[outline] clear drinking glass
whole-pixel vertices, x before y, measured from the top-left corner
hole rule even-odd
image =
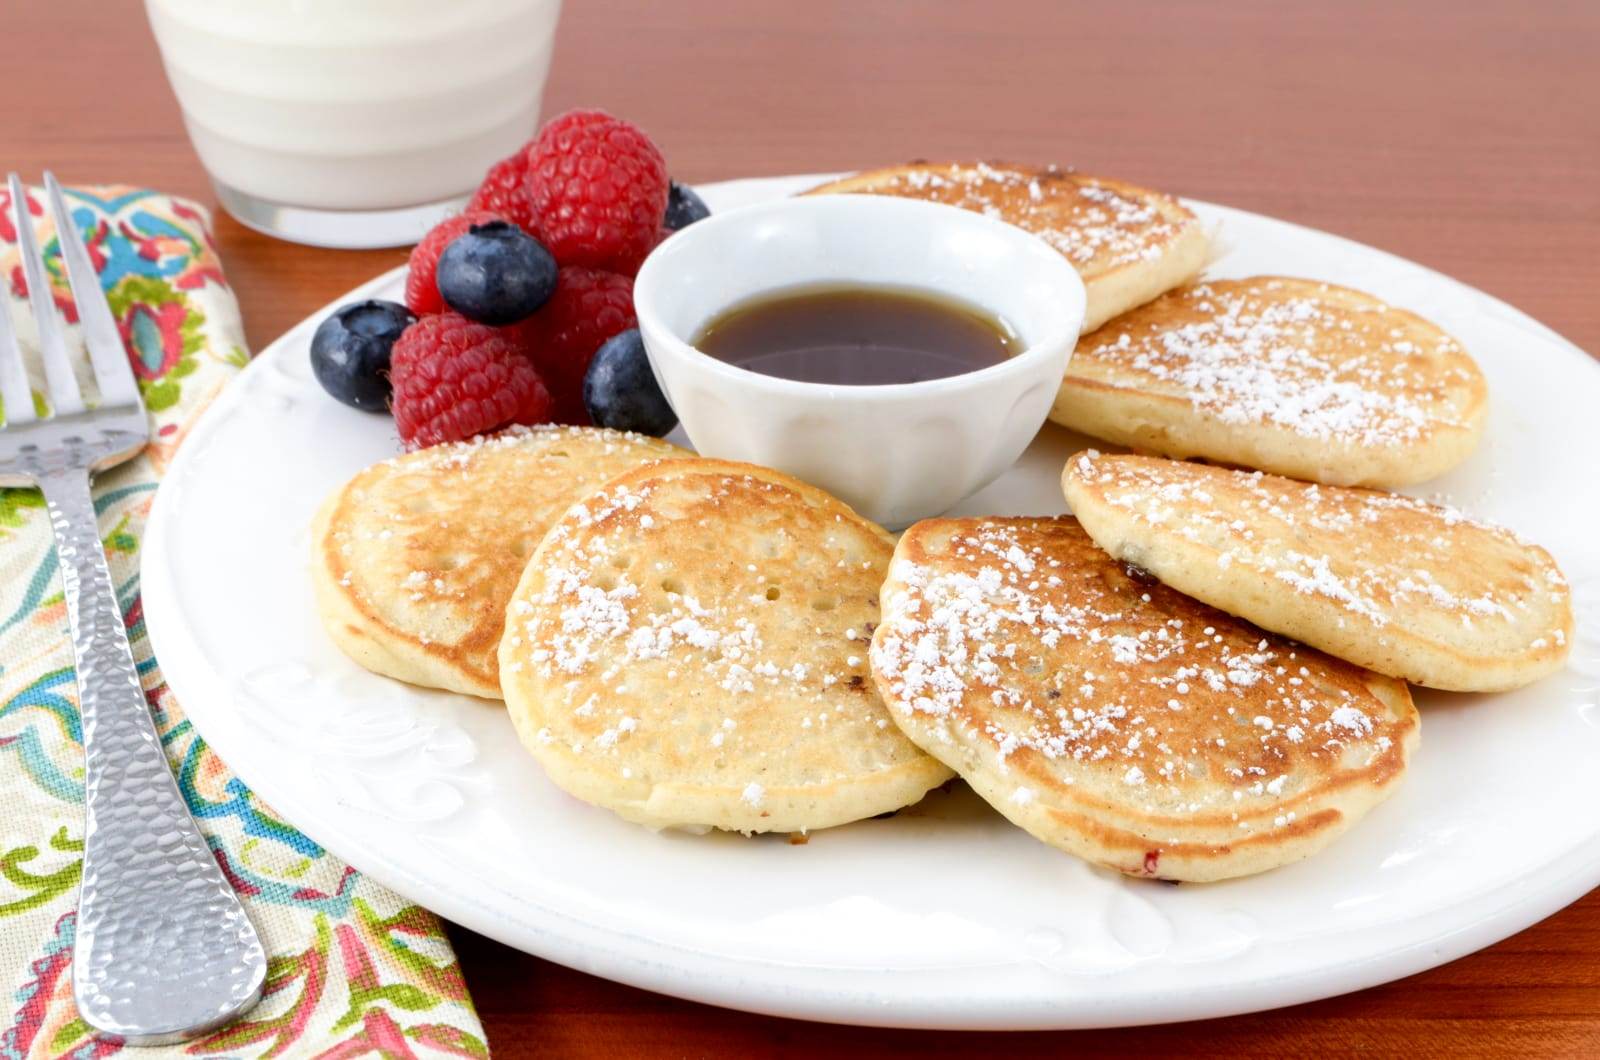
[[[226,210],[252,228],[295,242],[347,248],[407,245],[464,202],[489,166],[528,139],[536,127],[561,0],[146,0],[149,17],[193,144]]]

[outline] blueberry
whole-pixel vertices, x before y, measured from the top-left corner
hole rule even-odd
[[[326,391],[341,402],[364,411],[385,411],[391,390],[388,374],[391,350],[395,341],[417,319],[404,305],[382,300],[368,300],[342,306],[329,315],[317,328],[311,341],[310,354],[313,373]]]
[[[549,299],[557,283],[557,264],[543,244],[511,223],[499,220],[473,226],[447,245],[439,259],[436,274],[437,287],[443,300],[462,315],[481,323],[498,326],[517,322],[533,314]]]
[[[666,434],[677,424],[678,419],[662,392],[650,367],[639,330],[631,329],[616,335],[600,346],[588,366],[583,385],[583,402],[595,426],[631,431],[658,437]]]
[[[663,223],[665,228],[672,231],[677,231],[695,222],[710,216],[710,210],[698,194],[688,187],[673,180],[670,184],[669,197]]]

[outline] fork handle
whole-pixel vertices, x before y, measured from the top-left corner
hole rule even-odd
[[[86,829],[73,970],[74,993],[81,1018],[103,1033],[137,1045],[182,1041],[227,1022],[258,1000],[267,968],[263,947],[240,902],[192,818],[170,770],[141,685],[101,542],[86,470],[58,470],[40,476],[57,547],[76,662],[85,757]]]

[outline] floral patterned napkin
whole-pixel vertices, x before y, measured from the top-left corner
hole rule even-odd
[[[243,1019],[197,1041],[167,1048],[130,1050],[134,1056],[323,1057],[487,1056],[487,1047],[453,953],[436,916],[367,880],[284,821],[234,776],[189,724],[152,658],[139,597],[139,555],[143,528],[160,475],[200,413],[247,360],[236,301],[223,276],[204,209],[184,200],[130,187],[106,186],[68,191],[68,200],[124,338],[152,421],[152,443],[144,455],[95,479],[101,533],[151,710],[187,803],[263,938],[270,960],[263,1002]],[[0,1016],[0,1060],[27,1057],[105,1057],[120,1047],[96,1038],[74,1011],[70,978],[83,831],[83,760],[73,661],[52,535],[38,491],[0,488],[0,978],[11,1004]],[[0,189],[0,287],[25,348],[34,342],[8,196]],[[46,253],[55,302],[69,323],[77,317],[42,196],[27,203]]]

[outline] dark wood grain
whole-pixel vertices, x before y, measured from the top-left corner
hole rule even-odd
[[[744,0],[568,0],[546,105],[552,111],[578,104],[603,105],[649,128],[683,180],[843,169],[916,157],[985,157],[1062,162],[1327,229],[1422,262],[1503,297],[1594,352],[1600,341],[1600,4],[1411,2],[1304,5],[1252,2],[1063,3],[1058,0]],[[1190,1025],[1073,1034],[985,1036],[844,1029],[733,1013],[667,999],[572,972],[457,929],[453,936],[498,1056],[753,1056],[1131,1053],[1322,1055],[1401,1051],[1422,1055],[1600,1055],[1600,892],[1485,952],[1388,986],[1283,1011]],[[137,182],[210,199],[135,0],[23,0],[1,6],[7,22],[6,104],[0,107],[0,166],[32,173],[49,164],[68,182]],[[276,243],[219,217],[217,238],[257,347],[338,294],[404,258],[402,252],[326,252]]]

